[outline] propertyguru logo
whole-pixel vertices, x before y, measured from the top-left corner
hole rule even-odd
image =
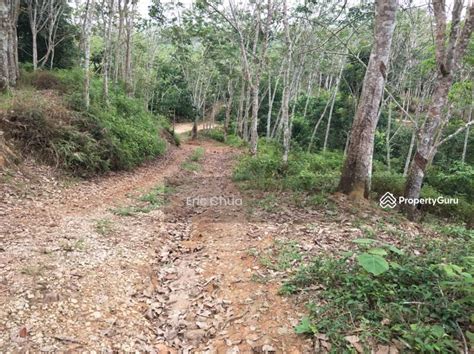
[[[436,198],[408,198],[401,196],[397,198],[392,194],[390,192],[386,192],[380,199],[379,205],[383,208],[389,208],[393,209],[398,205],[442,205],[459,204],[458,198],[448,198],[443,196],[439,196]]]

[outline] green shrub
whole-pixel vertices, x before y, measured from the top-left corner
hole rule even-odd
[[[377,255],[372,257],[386,258],[390,266],[377,275],[371,274],[349,254],[341,258],[322,257],[301,268],[291,281],[285,284],[281,290],[281,294],[290,294],[317,285],[319,290],[313,297],[309,305],[310,313],[295,330],[299,333],[311,333],[318,332],[326,334],[338,348],[344,348],[346,344],[344,337],[357,331],[363,343],[370,347],[371,341],[390,344],[393,339],[401,339],[409,352],[448,352],[457,351],[461,342],[460,328],[468,337],[469,331],[471,310],[474,305],[474,260],[472,254],[474,244],[472,240],[463,247],[459,247],[458,241],[436,240],[423,244],[424,253],[418,256],[412,255],[407,252],[390,252],[389,244],[386,251],[382,248],[372,248]],[[367,249],[364,254],[370,254],[371,250]]]
[[[215,129],[205,130],[203,131],[203,135],[219,142],[225,142],[224,136],[224,132],[222,129],[218,128],[213,128]]]
[[[433,168],[428,171],[425,182],[432,186],[445,195],[462,197],[473,204],[474,200],[474,167],[467,164],[458,163],[454,163],[452,167],[445,173],[439,169]]]
[[[234,180],[239,181],[248,181],[252,187],[268,190],[275,189],[287,189],[297,191],[315,191],[332,192],[336,189],[339,178],[340,168],[342,164],[342,155],[338,153],[330,152],[315,154],[299,151],[295,151],[290,154],[287,165],[283,165],[281,147],[273,142],[262,142],[260,145],[260,151],[256,157],[248,156],[244,156],[237,165],[234,171]]]
[[[247,146],[247,144],[244,140],[237,136],[232,134],[227,136],[226,144],[235,147],[243,147]]]
[[[389,171],[382,171],[378,172],[375,172],[372,178],[372,191],[381,196],[387,192],[389,192],[396,196],[403,196],[404,192],[405,179],[402,174],[397,173]]]

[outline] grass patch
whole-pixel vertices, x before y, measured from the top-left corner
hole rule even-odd
[[[277,271],[284,271],[290,268],[297,262],[301,260],[302,256],[299,249],[299,245],[293,241],[275,241],[274,246],[270,249],[264,252],[258,256],[260,263],[264,266],[270,269]]]
[[[204,148],[200,147],[197,147],[185,161],[181,164],[181,168],[188,171],[199,171],[201,168],[200,162],[201,162],[204,156],[205,152]]]
[[[107,236],[113,233],[114,230],[112,221],[108,219],[98,219],[100,220],[96,220],[94,227],[95,231],[99,234],[103,236]]]
[[[161,207],[167,204],[169,195],[174,191],[171,188],[163,185],[160,185],[153,188],[148,192],[139,196],[140,197],[135,198],[135,205],[124,206],[118,207],[111,210],[115,215],[122,216],[133,216],[139,213],[148,213]]]

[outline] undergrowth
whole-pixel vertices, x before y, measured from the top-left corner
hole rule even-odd
[[[474,341],[474,335],[471,331],[474,323],[472,312],[474,305],[474,258],[472,254],[474,243],[472,239],[463,247],[459,247],[459,241],[455,239],[448,241],[444,239],[418,245],[424,251],[418,255],[391,248],[389,244],[375,247],[368,242],[359,242],[360,251],[354,255],[347,253],[338,258],[323,256],[301,267],[295,276],[282,286],[281,293],[286,294],[294,294],[317,285],[319,290],[311,290],[308,306],[309,314],[295,329],[298,333],[304,334],[323,333],[330,337],[331,342],[339,348],[344,348],[347,344],[343,337],[357,334],[368,349],[376,343],[390,344],[398,340],[408,352],[455,352],[465,345],[464,339]]]
[[[233,179],[238,182],[242,188],[269,191],[287,190],[297,192],[309,192],[316,196],[323,194],[335,192],[339,181],[343,159],[342,153],[334,152],[309,153],[295,148],[290,153],[287,165],[282,163],[282,146],[274,141],[268,142],[260,139],[258,156],[243,155],[234,170]],[[474,204],[473,200],[474,190],[474,169],[468,165],[454,164],[449,175],[434,169],[430,170],[426,181],[421,192],[421,198],[431,198],[435,199],[441,196],[458,199],[458,204],[422,205],[421,210],[423,215],[431,214],[458,222],[464,222],[472,227],[474,223]],[[379,161],[375,161],[372,182],[372,198],[377,200],[388,191],[395,196],[402,196],[404,191],[405,177],[400,173],[389,171]]]
[[[0,128],[4,130],[8,139],[13,140],[24,154],[32,154],[38,159],[80,176],[87,176],[111,170],[129,169],[145,161],[165,152],[166,145],[164,139],[160,137],[160,129],[166,125],[164,118],[154,116],[146,111],[139,100],[127,97],[120,87],[111,90],[109,102],[105,102],[102,96],[102,82],[94,78],[91,83],[91,107],[86,110],[82,94],[82,72],[78,70],[61,70],[59,71],[41,71],[34,73],[23,73],[20,88],[7,95],[0,96]]]

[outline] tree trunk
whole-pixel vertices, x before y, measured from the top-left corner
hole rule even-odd
[[[18,15],[18,9],[19,3],[15,0],[0,1],[0,93],[15,85],[18,77],[18,67],[17,44],[16,26]]]
[[[103,58],[103,92],[104,100],[108,105],[109,99],[109,67],[110,63],[111,41],[111,36],[112,22],[114,14],[114,0],[109,0],[108,7],[109,5],[108,18],[106,22],[104,19],[104,34],[105,48]]]
[[[336,84],[329,113],[324,142],[323,147],[323,151],[326,151],[328,140],[331,123],[333,111],[341,79],[342,79],[342,75],[344,67],[344,59],[343,59],[338,77],[336,81]]]
[[[232,81],[229,81],[228,87],[228,91],[229,97],[226,104],[225,118],[224,125],[224,140],[227,140],[228,131],[231,118],[232,107],[233,99],[233,90]]]
[[[470,5],[466,12],[467,16],[462,31],[459,27],[462,10],[462,0],[455,0],[452,14],[451,29],[448,42],[446,36],[446,5],[444,0],[433,0],[433,7],[435,22],[435,54],[438,74],[432,99],[425,123],[420,129],[417,150],[411,164],[406,183],[404,196],[408,199],[414,199],[419,198],[426,169],[436,153],[443,127],[449,119],[449,115],[443,115],[443,110],[447,102],[449,92],[453,79],[452,74],[463,57],[474,27],[474,4]],[[415,204],[405,204],[403,209],[409,219],[414,220],[417,216],[417,209]]]
[[[236,128],[235,126],[236,131],[236,135],[240,136],[241,138],[243,135],[243,129],[244,109],[246,88],[246,86],[245,77],[242,77],[241,85],[241,89],[239,99],[239,103],[237,121]]]
[[[470,129],[469,125],[466,129],[465,134],[463,148],[462,156],[461,161],[464,165],[466,156],[468,143]],[[469,112],[468,124],[469,123],[470,123],[472,119],[472,107],[471,105]]]
[[[390,140],[392,117],[392,108],[390,102],[388,102],[388,108],[389,110],[388,115],[388,119],[386,137],[386,152],[387,168],[390,172],[391,168],[391,147]]]
[[[330,104],[330,101],[328,100],[320,117],[315,125],[315,126],[312,133],[309,145],[308,146],[308,152],[312,152],[311,151],[315,136],[319,126],[323,119]]]
[[[84,27],[83,34],[84,32],[84,95],[84,102],[87,109],[90,107],[90,54],[90,41],[92,21],[92,14],[95,0],[89,0],[87,4],[86,9]]]
[[[442,124],[442,112],[447,102],[447,98],[452,82],[452,75],[448,75],[437,79],[437,85],[433,94],[432,101],[425,123],[419,133],[419,139],[416,151],[410,166],[406,183],[404,195],[407,198],[419,198],[423,181],[427,167],[431,162],[436,152],[435,144],[438,131]],[[416,217],[416,205],[412,204],[406,204],[403,208],[409,219],[414,220]]]
[[[397,0],[381,0],[376,2],[375,8],[376,16],[375,25],[374,42],[364,80],[359,104],[352,127],[349,145],[338,189],[356,199],[369,196],[371,181],[373,150],[375,130],[377,123],[378,110],[383,93],[384,82],[386,78],[386,71],[390,54],[391,42],[395,25],[395,18],[397,7]]]
[[[292,63],[292,44],[290,34],[290,30],[288,20],[287,1],[283,0],[283,19],[285,35],[285,39],[287,50],[286,65],[284,75],[284,82],[282,102],[282,115],[281,117],[283,125],[283,163],[286,165],[288,161],[288,157],[290,148],[290,138],[289,115],[290,84],[290,71]]]

